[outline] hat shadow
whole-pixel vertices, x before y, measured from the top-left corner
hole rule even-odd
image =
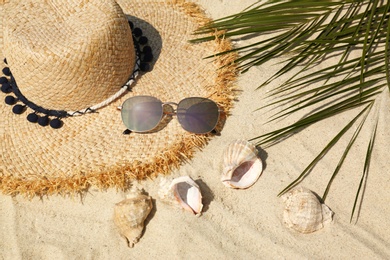
[[[140,28],[144,34],[142,35],[149,39],[147,45],[151,46],[153,56],[153,60],[149,63],[150,67],[149,71],[146,73],[150,73],[153,69],[154,65],[158,59],[161,53],[162,47],[162,38],[159,32],[149,23],[137,17],[130,15],[126,14],[127,19],[133,23],[134,24],[134,28]],[[142,77],[142,72],[138,77]]]

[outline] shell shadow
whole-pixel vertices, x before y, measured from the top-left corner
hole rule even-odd
[[[149,223],[154,217],[157,211],[156,205],[156,199],[151,198],[153,208],[152,206],[152,208],[149,214],[145,220],[144,223],[144,227],[142,233],[140,237],[140,241],[141,240],[145,233],[147,229]],[[146,192],[145,194],[149,196]]]
[[[212,191],[204,181],[200,179],[197,179],[195,182],[198,184],[200,189],[202,193],[202,199],[203,207],[202,211],[203,213],[208,211],[210,203],[214,200],[214,195]]]
[[[145,220],[144,223],[144,229],[143,233],[144,233],[146,228],[148,224],[155,215],[157,211],[157,208],[156,199],[152,198],[151,201],[152,199],[152,206],[153,206],[149,214]]]
[[[266,161],[268,157],[268,153],[263,149],[259,146],[256,146],[256,148],[258,152],[258,156],[261,160],[263,164],[263,171],[267,168],[267,164]]]

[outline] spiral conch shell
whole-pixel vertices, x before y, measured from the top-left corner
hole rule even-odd
[[[118,229],[121,235],[127,239],[128,245],[129,247],[133,247],[135,243],[137,243],[142,234],[144,227],[144,222],[147,217],[152,209],[152,202],[151,197],[142,194],[138,194],[130,198],[124,200],[116,204],[114,208],[114,222]]]
[[[263,169],[262,161],[258,156],[258,151],[255,145],[245,140],[236,140],[229,145],[224,152],[223,157],[223,171],[222,175],[221,180],[225,186],[232,188],[239,189],[245,189],[253,185],[257,181],[261,174]]]
[[[202,197],[200,189],[196,182],[192,180],[189,176],[184,176],[173,179],[169,184],[167,179],[162,180],[160,185],[159,196],[163,201],[177,206],[187,211],[192,213],[197,216],[200,216],[202,211],[203,206],[202,201]]]
[[[290,228],[302,233],[311,233],[321,229],[327,224],[331,222],[334,213],[325,204],[321,203],[317,197],[313,192],[308,189],[304,188],[297,188],[283,195],[282,198],[284,200],[285,206],[283,218],[285,225]]]

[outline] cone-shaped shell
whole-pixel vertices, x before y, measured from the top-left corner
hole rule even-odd
[[[229,145],[224,152],[223,157],[223,171],[222,175],[221,180],[225,186],[232,188],[241,189],[245,189],[253,185],[257,181],[261,174],[263,169],[262,161],[258,156],[258,151],[255,145],[245,140],[236,140]]]
[[[167,180],[162,181],[159,193],[160,198],[165,202],[175,205],[183,209],[196,215],[196,216],[200,216],[203,208],[201,191],[198,185],[188,176],[184,176],[173,179],[167,186]]]
[[[297,188],[283,195],[282,198],[284,200],[285,206],[283,218],[284,224],[288,227],[299,232],[304,233],[311,233],[323,228],[326,224],[332,222],[333,213],[326,204],[321,203],[317,197],[313,192],[308,189],[302,188]]]
[[[140,194],[138,195],[124,200],[116,204],[114,208],[114,222],[118,229],[121,235],[127,239],[128,245],[129,247],[133,247],[135,243],[137,243],[142,234],[144,227],[144,222],[147,217],[152,209],[152,202],[151,197],[144,195]]]

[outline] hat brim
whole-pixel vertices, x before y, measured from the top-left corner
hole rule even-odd
[[[131,18],[136,26],[140,27],[149,39],[149,43],[153,49],[155,60],[152,71],[141,76],[137,81],[132,91],[97,112],[81,116],[67,118],[62,128],[54,129],[33,124],[27,121],[24,115],[14,115],[11,108],[0,101],[0,136],[1,140],[0,161],[0,188],[4,194],[13,194],[22,193],[28,195],[36,195],[83,192],[92,185],[103,189],[111,187],[126,188],[132,179],[141,179],[168,173],[193,155],[196,149],[204,146],[212,135],[197,135],[186,132],[175,119],[171,120],[158,130],[147,134],[134,133],[123,135],[125,128],[122,122],[120,112],[116,109],[128,98],[135,95],[152,95],[163,101],[177,102],[184,98],[193,96],[210,98],[220,105],[226,113],[232,105],[233,93],[233,83],[237,74],[233,63],[236,54],[210,59],[203,59],[217,52],[231,50],[230,43],[222,39],[200,44],[192,44],[187,41],[194,38],[193,31],[208,20],[197,5],[183,1],[175,1],[171,4],[164,1],[135,1],[117,0],[125,14]],[[0,31],[0,51],[3,46],[2,35]]]

